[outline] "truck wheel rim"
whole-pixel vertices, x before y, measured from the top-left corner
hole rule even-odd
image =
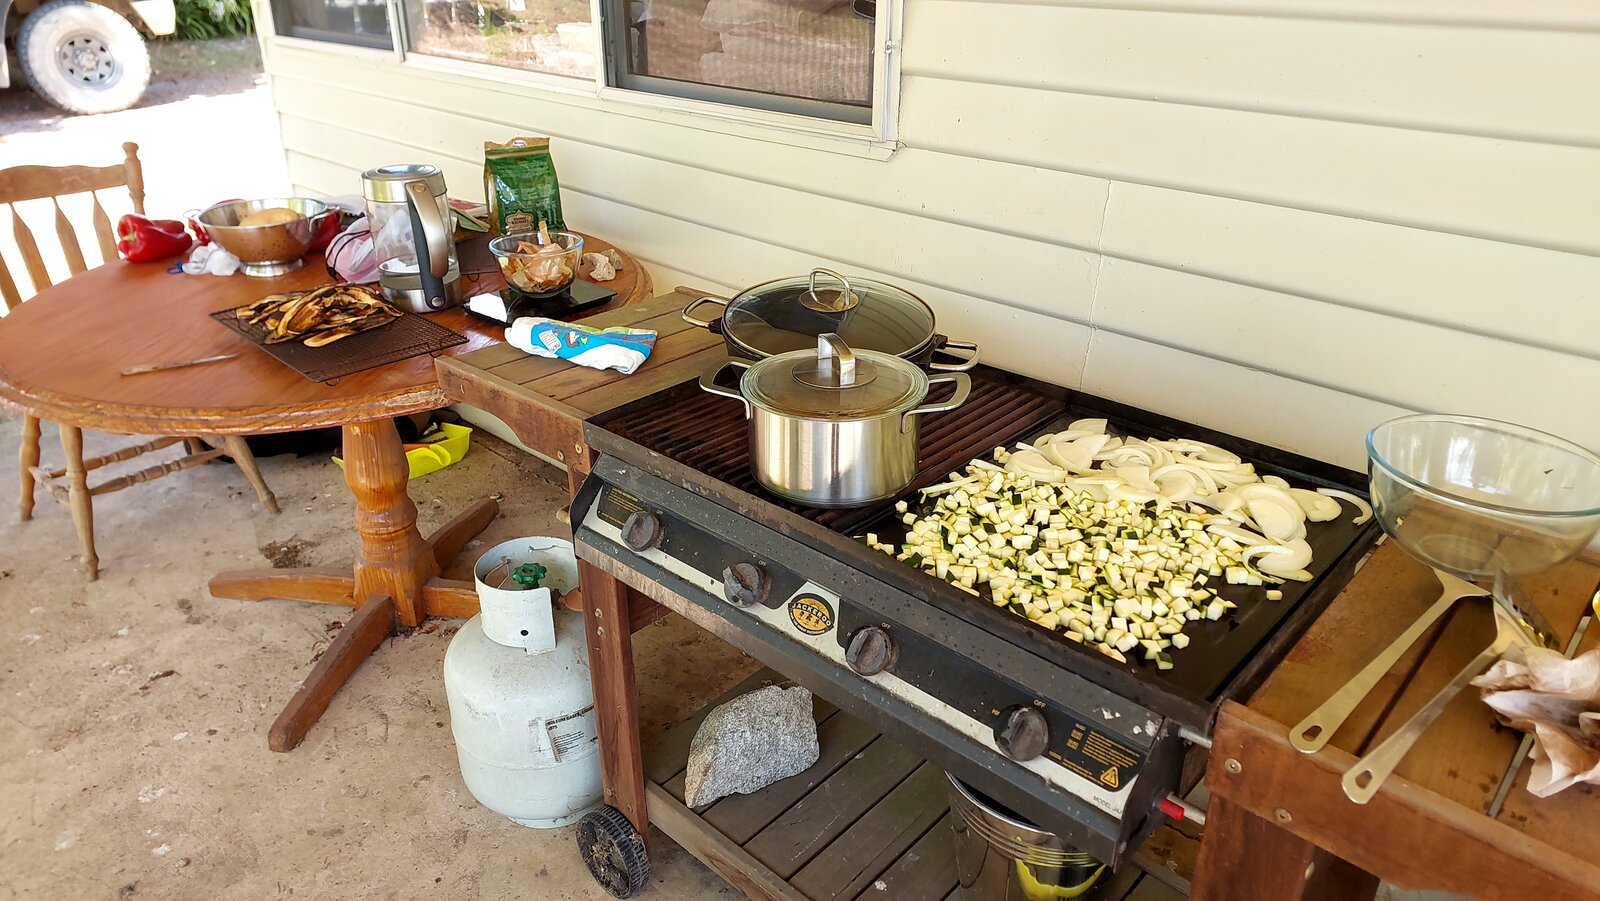
[[[82,87],[99,90],[109,89],[120,78],[121,68],[111,52],[107,41],[91,34],[80,33],[69,36],[58,45],[56,60],[60,71],[71,82]]]

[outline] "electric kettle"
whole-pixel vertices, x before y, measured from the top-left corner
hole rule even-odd
[[[374,252],[379,268],[379,285],[388,299],[400,307],[419,313],[442,310],[464,302],[453,235],[454,224],[442,171],[437,166],[426,164],[399,164],[376,167],[363,173],[362,182]]]

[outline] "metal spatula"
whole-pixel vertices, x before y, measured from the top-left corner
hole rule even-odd
[[[1498,602],[1492,602],[1496,632],[1493,642],[1462,669],[1425,705],[1417,711],[1395,732],[1355,763],[1344,775],[1341,783],[1345,793],[1355,803],[1365,804],[1372,798],[1418,739],[1437,718],[1460,690],[1496,660],[1508,648],[1516,643],[1535,644],[1539,641]]]
[[[1290,743],[1304,753],[1313,753],[1324,747],[1338,729],[1378,682],[1411,646],[1461,598],[1488,595],[1483,588],[1440,570],[1433,571],[1444,587],[1439,599],[1369,663],[1291,731]]]

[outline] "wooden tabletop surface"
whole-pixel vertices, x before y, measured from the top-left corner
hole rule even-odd
[[[1487,601],[1462,602],[1390,671],[1320,753],[1304,757],[1287,745],[1287,731],[1340,687],[1441,594],[1432,572],[1390,541],[1381,546],[1245,706],[1227,705],[1218,726],[1211,773],[1217,774],[1216,755],[1254,756],[1237,775],[1213,779],[1213,792],[1238,798],[1247,807],[1258,810],[1292,809],[1302,813],[1289,823],[1293,831],[1318,830],[1311,839],[1355,863],[1384,863],[1390,870],[1370,867],[1379,877],[1402,883],[1462,891],[1469,886],[1440,883],[1441,874],[1406,836],[1384,836],[1383,827],[1396,805],[1437,826],[1429,840],[1468,883],[1474,841],[1484,843],[1600,893],[1600,846],[1593,834],[1600,817],[1600,788],[1579,785],[1549,798],[1534,798],[1526,789],[1531,761],[1524,762],[1495,821],[1487,815],[1523,734],[1499,726],[1474,687],[1462,692],[1418,741],[1373,802],[1363,807],[1344,799],[1337,780],[1352,761],[1391,734],[1494,637],[1494,629]],[[1580,558],[1527,581],[1527,592],[1550,622],[1563,651],[1600,587],[1600,566]],[[1600,647],[1600,628],[1588,629],[1577,652]],[[1531,889],[1540,884],[1526,867],[1508,877]]]
[[[658,338],[651,356],[639,370],[627,377],[613,370],[595,370],[556,359],[534,357],[505,344],[438,360],[440,382],[451,400],[485,408],[504,421],[527,446],[564,463],[573,453],[582,453],[581,420],[698,376],[711,363],[727,356],[721,336],[686,323],[679,314],[687,303],[703,294],[681,287],[672,294],[584,319],[584,325],[603,328],[621,326],[655,330]]]
[[[160,263],[136,264],[114,261],[46,289],[0,320],[0,400],[49,421],[103,430],[147,434],[251,434],[330,426],[435,409],[450,403],[439,386],[432,357],[421,356],[341,378],[332,384],[307,380],[207,315],[275,293],[307,289],[331,282],[320,255],[312,254],[299,271],[277,278],[191,276],[167,273]],[[500,344],[503,328],[458,308],[429,316],[468,337],[468,342],[443,353],[448,357]],[[624,253],[624,267],[608,286],[619,292],[609,307],[620,307],[651,295],[649,274]],[[236,360],[124,378],[123,368],[237,352]],[[474,293],[501,288],[498,276],[483,276],[468,289]],[[612,246],[586,234],[586,248],[598,253]]]

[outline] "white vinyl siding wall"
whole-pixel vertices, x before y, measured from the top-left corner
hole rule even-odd
[[[753,128],[747,136],[700,128],[695,118],[407,64],[380,55],[268,43],[267,58],[292,180],[306,192],[352,193],[361,168],[403,160],[440,163],[455,196],[481,198],[481,142],[521,134],[552,135],[569,223],[617,242],[648,264],[660,289],[682,284],[726,291],[821,264],[896,281],[931,302],[947,335],[981,341],[987,362],[1359,468],[1365,429],[1404,410],[1475,412],[1550,429],[1600,449],[1600,177],[1600,6],[1586,0],[1264,0],[1036,2],[905,0],[899,149],[889,161],[792,145]]]

